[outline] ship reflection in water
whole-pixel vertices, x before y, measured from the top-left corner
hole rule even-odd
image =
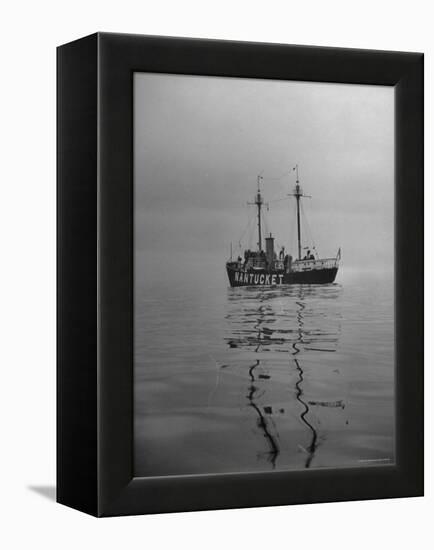
[[[310,467],[320,440],[320,418],[319,407],[336,408],[335,421],[344,420],[345,396],[348,392],[344,382],[336,380],[333,398],[327,393],[327,399],[307,399],[304,386],[313,391],[315,386],[314,380],[304,379],[320,366],[315,355],[336,352],[341,328],[341,316],[338,308],[332,306],[332,302],[338,298],[342,289],[339,285],[301,285],[266,289],[239,288],[230,290],[228,319],[230,336],[226,338],[230,348],[241,349],[259,354],[253,365],[248,369],[249,383],[247,390],[247,403],[255,412],[257,433],[263,436],[263,443],[268,447],[268,451],[259,452],[257,456],[262,456],[275,468],[280,455],[295,449],[305,467]],[[275,353],[285,354],[277,363],[272,359]],[[288,424],[296,424],[296,420],[300,425],[288,430]],[[234,369],[242,366],[234,364]],[[335,379],[339,372],[335,369]],[[292,433],[297,434],[293,439]]]
[[[227,288],[224,298],[217,292],[198,293],[193,290],[171,296],[146,292],[136,313],[135,392],[135,475],[170,475],[291,470],[311,468],[375,466],[394,463],[394,374],[393,287],[365,280],[359,284],[295,285],[276,287],[243,287]]]

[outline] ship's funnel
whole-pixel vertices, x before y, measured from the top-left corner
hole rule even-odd
[[[266,256],[268,264],[269,264],[270,266],[274,259],[274,239],[270,232],[270,236],[265,239],[266,243]]]

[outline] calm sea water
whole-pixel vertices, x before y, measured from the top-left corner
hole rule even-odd
[[[355,467],[394,463],[394,307],[392,278],[363,275],[350,277],[334,284],[267,288],[229,288],[221,272],[201,279],[159,280],[149,281],[136,278],[135,310],[135,475],[147,476],[263,471],[335,467]]]

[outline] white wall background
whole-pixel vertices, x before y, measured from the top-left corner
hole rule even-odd
[[[192,549],[264,548],[345,549],[426,547],[433,540],[432,419],[433,300],[431,284],[427,284],[426,348],[427,392],[427,498],[301,506],[97,520],[56,504],[40,492],[52,494],[55,478],[55,46],[98,30],[137,33],[349,47],[422,51],[426,53],[426,281],[433,278],[433,258],[430,245],[433,237],[433,222],[429,214],[433,207],[432,176],[432,89],[434,44],[430,3],[422,0],[301,1],[159,0],[37,1],[6,2],[1,7],[0,60],[0,186],[1,313],[0,458],[1,493],[0,502],[0,546],[4,548],[123,548],[134,547]]]

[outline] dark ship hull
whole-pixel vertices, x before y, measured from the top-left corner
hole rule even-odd
[[[302,270],[286,272],[278,271],[256,270],[244,270],[235,264],[228,263],[226,267],[229,280],[231,287],[248,286],[277,286],[293,284],[322,284],[333,283],[336,277],[338,269],[337,265],[315,269],[315,265],[310,269],[304,271]]]

